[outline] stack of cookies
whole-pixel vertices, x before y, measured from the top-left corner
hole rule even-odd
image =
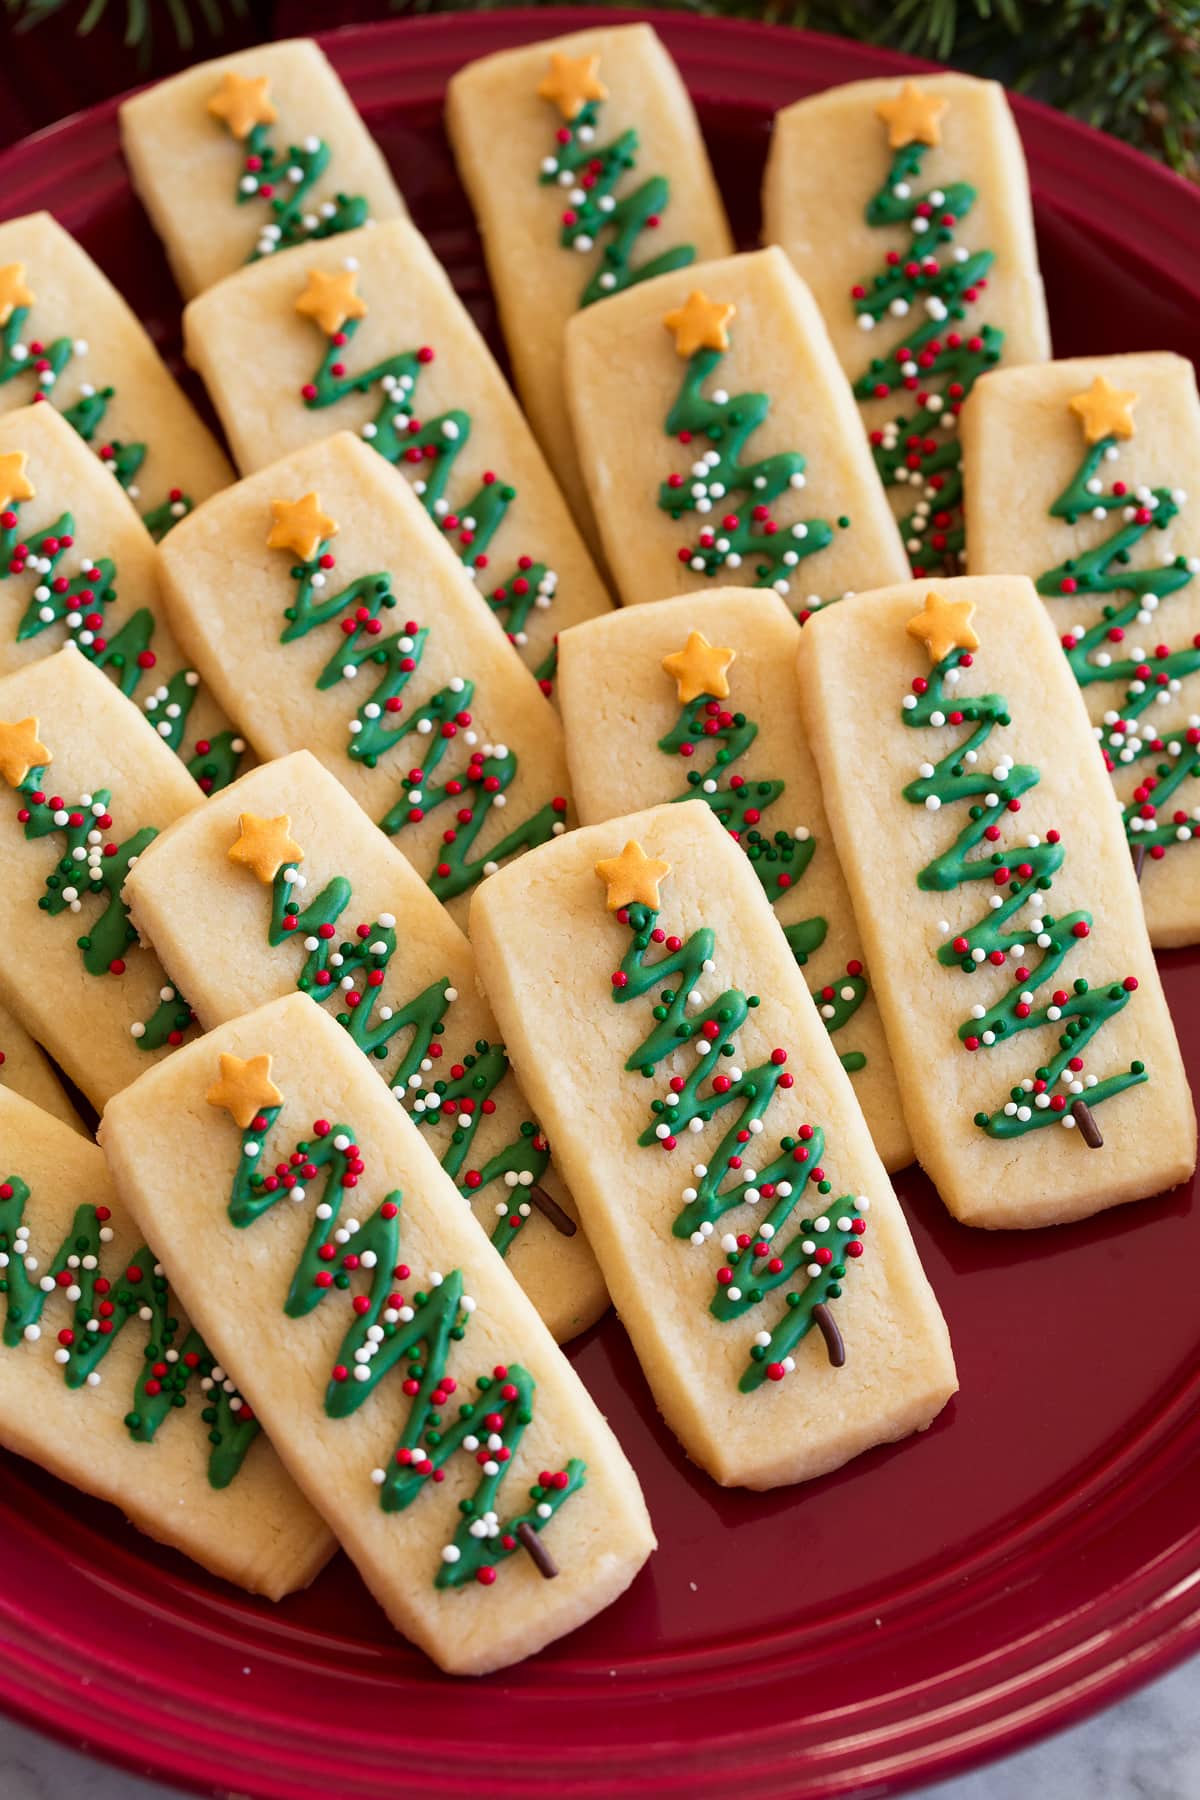
[[[931,1424],[957,1388],[950,1338],[888,1175],[918,1160],[963,1228],[1043,1228],[1163,1191],[1195,1167],[1195,1114],[1152,952],[1200,935],[1200,411],[1191,367],[1165,353],[1052,361],[1020,144],[1001,89],[957,74],[859,83],[798,102],[776,119],[764,190],[765,247],[736,254],[688,94],[653,30],[637,25],[575,34],[469,64],[450,84],[446,125],[479,222],[519,400],[454,292],[330,65],[312,42],[279,43],[191,70],[126,102],[121,121],[129,169],[186,300],[182,337],[224,433],[217,444],[108,280],[48,215],[0,224],[0,919],[15,951],[0,967],[0,1438],[233,1582],[276,1599],[307,1584],[340,1543],[396,1627],[448,1671],[483,1673],[531,1654],[619,1597],[655,1547],[636,1472],[561,1347],[615,1305],[667,1427],[715,1482],[758,1489],[806,1481]]]

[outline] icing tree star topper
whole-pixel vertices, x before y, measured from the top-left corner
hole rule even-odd
[[[680,703],[687,705],[704,695],[720,700],[729,697],[730,688],[726,672],[736,658],[736,651],[728,647],[716,647],[710,644],[702,632],[692,630],[684,648],[663,658],[661,669],[677,683],[677,696]]]
[[[308,271],[306,288],[297,296],[294,305],[297,313],[314,321],[326,336],[332,337],[341,332],[348,321],[364,319],[368,310],[366,300],[356,291],[357,267],[355,263],[333,272],[314,268]]]
[[[265,1052],[245,1059],[231,1053],[220,1053],[220,1078],[207,1090],[206,1099],[211,1106],[228,1111],[240,1129],[247,1130],[255,1119],[264,1109],[282,1106],[283,1094],[271,1079],[272,1055]]]
[[[232,135],[241,141],[247,138],[255,126],[277,123],[278,113],[269,97],[270,83],[267,77],[246,78],[228,70],[207,102],[207,109],[211,115],[225,123]]]
[[[39,720],[31,715],[19,721],[0,721],[0,775],[12,788],[20,787],[32,770],[47,767],[52,760],[52,752],[39,739]]]
[[[728,325],[737,313],[736,304],[710,300],[702,290],[697,289],[690,293],[685,303],[664,315],[663,325],[674,334],[676,352],[682,358],[689,359],[701,349],[724,352],[729,349]]]
[[[606,886],[606,906],[613,913],[636,903],[656,913],[660,907],[659,886],[671,874],[671,865],[664,860],[647,856],[637,840],[629,840],[617,857],[599,859],[594,866],[595,873]]]
[[[36,497],[36,489],[26,473],[28,455],[24,450],[0,454],[0,510],[6,510],[17,502],[27,501]]]
[[[317,492],[311,491],[295,501],[275,500],[271,502],[273,521],[267,540],[267,547],[292,551],[304,562],[310,562],[321,543],[338,534],[339,526],[331,516],[323,512]]]
[[[1104,375],[1097,375],[1087,390],[1072,397],[1068,403],[1069,409],[1080,421],[1087,442],[1094,445],[1107,437],[1131,439],[1137,430],[1131,414],[1139,399],[1137,392],[1117,390]]]
[[[562,117],[569,122],[575,119],[589,102],[605,100],[609,92],[598,77],[599,57],[595,55],[574,58],[555,52],[550,59],[550,70],[538,85],[538,96],[556,104]]]
[[[15,310],[30,308],[34,303],[36,297],[25,282],[25,266],[20,262],[0,267],[0,329],[8,324]]]
[[[291,818],[286,814],[273,817],[262,817],[248,812],[239,816],[237,837],[227,852],[229,860],[248,869],[265,885],[270,885],[281,868],[298,863],[304,858],[303,848],[290,837]]]
[[[976,608],[974,600],[950,600],[934,591],[930,591],[926,598],[923,610],[908,621],[905,628],[908,635],[925,644],[932,664],[939,664],[956,649],[971,651],[978,649],[980,641],[971,624]]]
[[[940,121],[949,104],[945,98],[925,93],[914,81],[905,81],[897,97],[879,102],[875,113],[888,127],[889,146],[893,149],[904,148],[914,142],[933,147],[941,143]]]

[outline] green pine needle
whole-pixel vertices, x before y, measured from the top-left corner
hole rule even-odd
[[[1019,91],[1028,92],[1135,145],[1193,180],[1200,180],[1200,0],[665,0],[673,10],[803,27],[887,46],[999,79]],[[151,59],[155,26],[165,15],[177,44],[190,49],[199,37],[218,36],[227,16],[245,17],[248,0],[126,0],[126,42],[145,67]],[[30,29],[63,12],[79,12],[76,28],[82,35],[96,27],[110,0],[2,0],[18,29]],[[492,10],[506,0],[389,0],[393,10],[410,13]],[[608,0],[618,8],[628,0]]]

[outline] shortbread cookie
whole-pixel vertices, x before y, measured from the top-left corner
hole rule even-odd
[[[550,1167],[550,1149],[514,1079],[494,1019],[481,993],[470,944],[401,853],[377,830],[336,779],[305,750],[254,770],[208,806],[197,809],[157,839],[132,868],[123,893],[138,931],[156,945],[207,1029],[297,988],[326,1004],[429,1137],[436,1154],[557,1338],[569,1338],[596,1320],[608,1302],[604,1285],[569,1196]]]
[[[28,406],[0,417],[0,674],[24,667],[58,649],[67,638],[135,702],[167,745],[178,752],[206,792],[225,785],[237,772],[245,746],[184,661],[163,611],[155,546],[128,498],[61,415],[45,404]]]
[[[13,949],[0,963],[0,997],[97,1107],[183,1038],[190,1011],[151,952],[139,945],[120,895],[127,868],[160,829],[203,800],[201,791],[133,706],[70,644],[61,652],[0,680],[0,926]]]
[[[663,277],[573,319],[567,333],[567,388],[583,470],[609,564],[624,604],[653,600],[719,580],[775,589],[800,616],[877,580],[907,578],[908,566],[897,527],[861,430],[854,399],[815,303],[783,253],[772,248]]]
[[[0,1004],[0,1085],[32,1102],[43,1111],[81,1131],[83,1127],[66,1093],[54,1073],[48,1060],[14,1015]]]
[[[203,374],[242,471],[247,474],[340,428],[351,428],[405,474],[539,680],[551,680],[556,631],[609,609],[608,597],[532,434],[483,339],[424,240],[410,224],[399,220],[245,270],[193,302],[184,315],[188,358]]]
[[[813,291],[862,407],[880,473],[894,494],[914,574],[959,573],[963,549],[962,488],[956,417],[976,378],[999,361],[1015,364],[1044,360],[1050,353],[1048,321],[1038,268],[1027,175],[1019,137],[1001,86],[947,72],[914,80],[872,79],[829,90],[777,114],[763,193],[765,237],[783,247]]]
[[[1152,942],[1168,947],[1200,941],[1200,503],[1200,409],[1193,366],[1176,355],[1150,353],[1058,362],[1025,369],[1001,370],[980,382],[964,414],[962,426],[972,573],[1019,572],[1035,578],[1080,686],[1119,799]]]
[[[795,662],[800,631],[781,599],[727,588],[616,613],[566,633],[561,641],[561,703],[575,803],[582,823],[591,825],[658,802],[701,799],[747,852],[848,1073],[885,1167],[896,1170],[911,1161],[912,1151],[879,1015],[861,957],[858,935],[825,816],[815,767],[799,723]]]
[[[228,461],[168,371],[140,320],[84,250],[45,212],[0,224],[0,409],[10,409],[35,399],[54,402],[133,500],[153,538],[160,539],[194,504],[234,479]]]
[[[677,69],[650,25],[636,24],[572,34],[474,61],[452,78],[447,93],[447,129],[479,224],[516,384],[535,431],[577,517],[586,517],[586,500],[564,398],[562,358],[566,323],[577,309],[661,273],[729,253],[733,246],[696,118]]]
[[[136,191],[162,240],[178,285],[187,299],[247,262],[314,239],[325,239],[374,221],[404,215],[404,205],[381,154],[327,59],[314,41],[302,39],[249,48],[185,70],[131,97],[119,107],[122,144]]]
[[[753,868],[706,806],[666,805],[575,832],[479,890],[472,907],[472,932],[515,1067],[539,1109],[659,1408],[691,1456],[723,1484],[767,1488],[824,1474],[868,1448],[926,1428],[957,1387],[947,1330],[848,1082]]]
[[[392,1622],[448,1671],[478,1674],[516,1661],[585,1621],[624,1591],[654,1546],[638,1483],[604,1419],[414,1126],[330,1015],[295,993],[224,1025],[113,1100],[100,1131],[121,1194],[175,1265],[182,1298],[222,1355],[236,1356],[247,1397],[298,1483],[328,1520]]]
[[[239,1391],[183,1316],[158,1263],[116,1195],[103,1155],[93,1143],[20,1096],[0,1086],[0,1444],[42,1465],[71,1486],[116,1504],[146,1534],[183,1551],[215,1574],[276,1600],[309,1583],[334,1549],[329,1530],[288,1478]]]
[[[868,594],[818,617],[801,635],[799,666],[803,713],[894,1059],[917,1155],[956,1218],[983,1227],[1029,1227],[1071,1220],[1163,1190],[1190,1175],[1196,1160],[1196,1125],[1187,1082],[1152,954],[1124,833],[1080,694],[1044,607],[1027,579],[999,577],[916,583]]]
[[[361,440],[344,433],[294,454],[215,497],[178,527],[161,550],[165,594],[175,629],[211,685],[264,757],[309,747],[397,843],[461,920],[470,888],[502,862],[566,829],[566,761],[558,719],[405,480]]]

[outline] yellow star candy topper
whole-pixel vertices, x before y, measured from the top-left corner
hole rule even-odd
[[[574,58],[555,52],[550,59],[550,70],[539,84],[537,91],[539,96],[556,104],[562,117],[569,122],[574,120],[588,102],[604,100],[608,97],[608,90],[598,77],[599,57],[595,55]]]
[[[296,312],[313,320],[326,335],[331,337],[340,332],[348,320],[359,320],[367,315],[367,303],[356,291],[357,272],[352,267],[330,272],[314,268],[308,271],[306,288],[299,294],[294,303]]]
[[[949,104],[945,98],[925,93],[914,81],[905,81],[898,95],[877,105],[876,114],[888,127],[889,146],[893,149],[903,148],[915,142],[934,147],[940,143],[940,121]]]
[[[270,1078],[272,1057],[269,1052],[243,1059],[231,1053],[221,1053],[220,1058],[220,1079],[208,1090],[206,1098],[209,1105],[228,1111],[241,1130],[246,1130],[263,1109],[282,1105],[283,1095]]]
[[[907,621],[907,634],[925,644],[932,664],[938,664],[954,650],[975,651],[979,646],[979,639],[970,622],[976,610],[975,602],[970,600],[950,600],[934,591],[929,591],[922,612]]]
[[[318,494],[314,490],[295,501],[272,500],[273,522],[267,540],[267,547],[293,551],[303,561],[311,560],[321,543],[337,534],[339,527],[334,519],[322,511]]]
[[[1136,392],[1118,390],[1102,375],[1097,375],[1088,390],[1072,397],[1068,402],[1069,408],[1081,421],[1085,437],[1089,444],[1094,444],[1107,437],[1130,439],[1136,431],[1132,410],[1139,398]]]
[[[665,657],[661,665],[665,673],[676,681],[678,699],[683,704],[688,704],[705,694],[717,700],[728,698],[730,690],[726,672],[737,656],[733,648],[712,646],[701,632],[692,630],[684,648]]]
[[[210,114],[224,122],[233,136],[241,141],[258,125],[276,123],[279,114],[269,98],[269,77],[246,78],[228,70],[206,103]]]
[[[15,310],[29,307],[34,304],[35,296],[25,283],[25,267],[20,262],[0,267],[0,328],[6,326]]]
[[[629,840],[619,856],[598,860],[594,866],[596,875],[606,884],[606,907],[611,913],[636,903],[656,912],[660,908],[659,885],[671,873],[671,865],[664,860],[648,857],[636,840]]]
[[[0,455],[0,511],[7,509],[14,503],[29,500],[35,497],[36,491],[25,472],[28,460],[27,452],[17,451]]]
[[[692,290],[684,304],[663,316],[663,325],[674,334],[676,353],[686,360],[702,349],[726,352],[729,347],[728,324],[736,314],[736,304],[709,300],[702,290]]]
[[[39,722],[36,717],[28,717],[19,721],[0,721],[0,775],[12,787],[17,788],[33,769],[44,768],[52,761],[52,752],[38,739]]]
[[[290,816],[264,817],[244,812],[238,820],[239,835],[226,853],[231,861],[250,870],[264,884],[271,884],[280,868],[298,863],[303,859],[303,848],[290,837]]]

